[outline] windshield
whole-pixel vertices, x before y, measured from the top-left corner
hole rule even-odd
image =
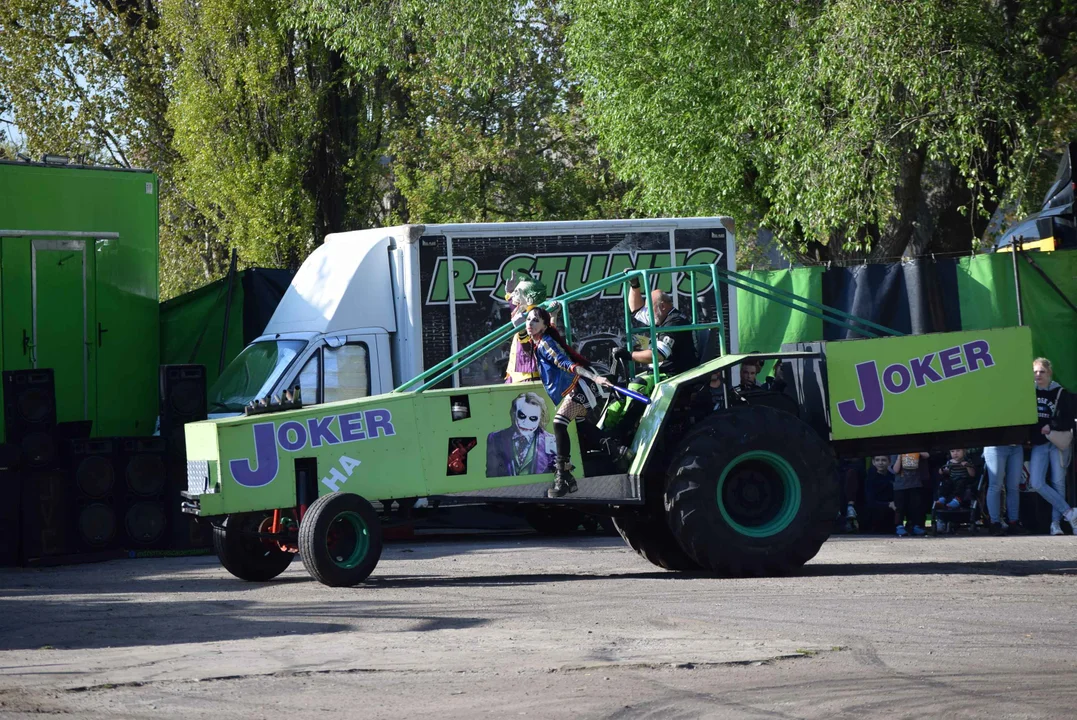
[[[239,412],[254,399],[263,397],[268,394],[283,372],[307,343],[302,340],[281,340],[254,343],[246,348],[232,361],[214,384],[209,393],[209,413]]]

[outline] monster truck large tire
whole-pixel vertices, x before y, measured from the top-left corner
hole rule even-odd
[[[667,570],[685,572],[700,572],[700,565],[687,555],[675,539],[663,515],[658,513],[642,511],[638,514],[617,516],[613,517],[613,525],[627,545],[652,564]]]
[[[350,587],[358,584],[368,577],[379,561],[383,545],[381,524],[376,512],[368,501],[356,494],[336,492],[320,497],[309,507],[300,524],[299,547],[303,562],[310,575],[323,584],[334,587]]]
[[[281,574],[292,562],[294,554],[281,549],[278,545],[257,536],[258,532],[268,532],[271,515],[263,511],[228,515],[220,526],[213,526],[213,545],[222,566],[236,577],[246,581],[261,582],[270,580]]]
[[[828,444],[806,424],[787,413],[763,406],[748,406],[717,413],[690,430],[673,455],[666,481],[665,498],[666,516],[671,532],[687,555],[706,570],[725,576],[760,576],[788,574],[813,558],[829,535],[839,505],[834,456]]]

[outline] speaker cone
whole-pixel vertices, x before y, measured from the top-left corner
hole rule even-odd
[[[126,480],[128,489],[134,494],[145,497],[160,494],[164,489],[166,478],[166,468],[162,459],[158,455],[140,454],[131,458],[128,464],[126,472]]]
[[[91,498],[102,498],[111,492],[115,483],[115,473],[109,459],[103,456],[96,456],[92,455],[82,459],[76,472],[76,485],[83,494]]]

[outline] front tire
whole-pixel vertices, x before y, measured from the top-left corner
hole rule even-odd
[[[275,543],[257,536],[259,532],[268,532],[272,518],[270,513],[254,512],[228,515],[220,526],[213,526],[213,546],[223,567],[239,579],[254,582],[268,581],[280,575],[292,562],[295,554],[283,550]]]
[[[299,547],[303,562],[310,575],[323,584],[333,587],[350,587],[359,584],[369,576],[379,561],[383,546],[382,529],[376,512],[368,501],[356,494],[336,492],[320,497],[309,507],[300,524]]]
[[[727,577],[787,575],[814,557],[831,532],[833,520],[838,510],[838,486],[835,473],[835,460],[829,445],[806,424],[787,413],[763,406],[748,406],[716,413],[688,433],[675,453],[667,476],[665,498],[668,526],[687,555],[707,570]]]

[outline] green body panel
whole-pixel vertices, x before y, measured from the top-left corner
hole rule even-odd
[[[1031,330],[1025,327],[827,343],[826,352],[833,440],[896,436],[912,432],[924,433],[1033,424],[1037,416],[1034,385],[1031,378],[1032,352]]]
[[[514,402],[522,393],[533,393],[545,406],[545,430],[551,434],[554,406],[538,382],[427,391],[422,393],[395,393],[275,413],[190,423],[185,426],[188,460],[209,462],[211,490],[200,497],[200,513],[206,516],[296,506],[296,459],[316,459],[319,496],[338,490],[352,492],[374,501],[492,489],[552,481],[552,473],[487,476],[488,443],[492,435],[511,427]],[[474,439],[475,444],[467,454],[466,473],[449,475],[448,461],[453,439]],[[467,397],[471,417],[453,421],[452,399]],[[570,426],[573,464],[583,467],[574,426]],[[346,440],[342,421],[364,438]],[[312,423],[321,427],[316,448]],[[281,444],[282,437],[296,446],[292,450]],[[259,453],[259,436],[269,454]],[[268,471],[265,462],[271,462],[276,472]],[[303,444],[297,427],[303,427]]]
[[[158,320],[158,198],[156,177],[148,172],[0,163],[0,262],[0,363],[5,370],[31,368],[36,350],[37,367],[52,367],[56,374],[59,421],[91,419],[95,435],[150,435],[157,415]],[[37,294],[35,347],[23,353],[23,332],[34,335],[34,286]]]

